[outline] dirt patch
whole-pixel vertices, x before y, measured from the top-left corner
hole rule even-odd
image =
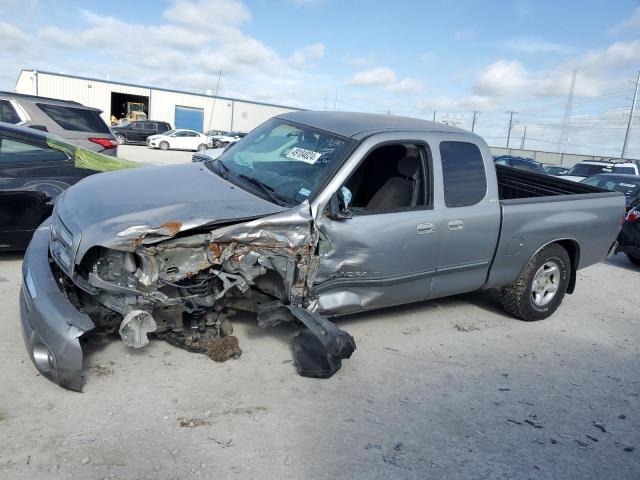
[[[7,419],[7,415],[4,411],[0,411],[0,422],[2,422],[6,420]]]
[[[464,332],[479,331],[480,329],[479,327],[472,325],[468,325],[454,324],[454,329],[460,332]]]
[[[100,364],[95,364],[90,367],[91,374],[94,376],[112,376],[114,373],[114,369],[109,366]]]
[[[210,423],[208,420],[200,418],[191,418],[181,417],[177,419],[178,426],[182,428],[195,428],[209,425]]]
[[[221,413],[224,415],[253,415],[257,413],[264,413],[268,411],[267,407],[259,406],[253,407],[239,407],[227,410]]]

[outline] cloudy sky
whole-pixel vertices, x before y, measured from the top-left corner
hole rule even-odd
[[[459,123],[463,128],[471,128],[472,111],[478,111],[476,130],[492,145],[503,146],[506,142],[509,109],[516,111],[511,146],[519,148],[525,125],[528,129],[525,147],[556,151],[573,70],[577,70],[574,107],[564,151],[608,155],[620,154],[635,77],[640,67],[640,4],[636,1],[577,1],[537,0],[488,1],[474,0],[393,1],[381,0],[213,0],[133,1],[0,0],[0,89],[13,91],[20,68],[30,68],[194,91],[215,90],[219,70],[223,72],[219,94],[315,109],[332,109],[382,112],[427,118]],[[640,159],[640,127],[634,127],[630,153]]]

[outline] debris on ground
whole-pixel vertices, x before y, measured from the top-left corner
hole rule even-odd
[[[237,337],[233,335],[226,335],[228,336],[214,338],[201,343],[201,345],[204,350],[205,355],[217,362],[223,362],[232,358],[239,358],[242,354]]]
[[[407,455],[403,443],[397,441],[390,450],[382,454],[382,459],[384,463],[399,468],[408,469],[412,468],[407,464],[408,462],[406,457]]]
[[[589,442],[587,442],[577,439],[575,439],[575,442],[580,446],[584,448],[586,448],[589,444]]]
[[[217,444],[223,448],[225,448],[233,446],[232,441],[234,440],[230,439],[226,442],[224,441],[220,441],[212,437],[208,437],[209,439],[213,441]]]
[[[467,326],[458,324],[454,324],[453,326],[456,330],[460,332],[464,332],[479,331],[480,329],[479,327],[472,325]]]
[[[596,437],[586,434],[585,437],[592,441],[596,442],[600,441]]]
[[[209,425],[209,421],[205,419],[199,418],[189,418],[181,417],[177,419],[179,427],[184,428],[194,428]]]
[[[85,465],[89,463],[90,462],[90,458],[88,457],[86,457],[82,459],[81,458],[80,463],[83,465]]]
[[[608,433],[607,432],[605,425],[602,422],[594,421],[593,422],[593,426],[597,428],[604,433]]]
[[[114,373],[114,369],[109,366],[104,365],[100,364],[95,364],[90,367],[90,368],[92,375],[99,376],[112,376]],[[113,364],[113,362],[110,363]]]

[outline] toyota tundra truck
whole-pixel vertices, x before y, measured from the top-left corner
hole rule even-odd
[[[214,160],[197,163],[150,167],[105,173],[85,178],[58,197],[52,216],[37,230],[24,258],[21,297],[21,321],[27,350],[42,375],[66,388],[81,391],[84,381],[82,343],[90,335],[111,334],[132,348],[144,348],[150,335],[221,361],[240,353],[231,320],[238,311],[252,312],[260,328],[291,321],[299,326],[293,340],[294,364],[300,374],[315,377],[330,377],[355,350],[355,340],[331,320],[341,315],[487,289],[499,292],[506,311],[524,322],[548,318],[576,288],[576,271],[604,260],[615,240],[625,209],[624,195],[592,186],[494,164],[488,145],[478,135],[439,123],[394,116],[355,113],[302,111],[283,114],[268,120]]]

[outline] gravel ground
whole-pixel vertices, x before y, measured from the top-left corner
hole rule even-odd
[[[0,478],[22,479],[49,478],[189,479],[194,478],[383,478],[636,479],[640,477],[639,298],[634,294],[621,294],[637,283],[640,272],[621,257],[580,272],[577,293],[567,297],[559,311],[545,322],[525,323],[508,317],[488,294],[470,294],[345,318],[339,324],[356,338],[357,350],[339,373],[327,381],[298,377],[291,362],[289,340],[296,330],[289,325],[262,332],[249,317],[234,322],[244,353],[239,359],[220,364],[156,340],[142,351],[130,351],[116,338],[95,339],[86,346],[86,363],[91,374],[83,394],[65,391],[38,375],[24,350],[18,319],[18,296],[21,256],[0,256],[0,337],[0,363]]]
[[[244,353],[239,359],[220,364],[155,339],[141,351],[128,350],[118,338],[93,338],[85,347],[89,380],[82,394],[66,391],[38,375],[30,362],[21,337],[18,314],[21,255],[0,255],[0,385],[0,478],[95,479],[299,478],[578,479],[640,479],[640,297],[630,287],[639,285],[640,271],[621,256],[579,272],[578,287],[551,319],[528,324],[507,316],[489,294],[471,294],[342,318],[339,324],[356,338],[357,350],[332,379],[318,380],[298,377],[291,362],[290,340],[296,329],[288,324],[263,332],[249,316],[233,322]],[[190,161],[190,152],[162,152],[126,146],[120,152],[121,157],[156,163]]]

